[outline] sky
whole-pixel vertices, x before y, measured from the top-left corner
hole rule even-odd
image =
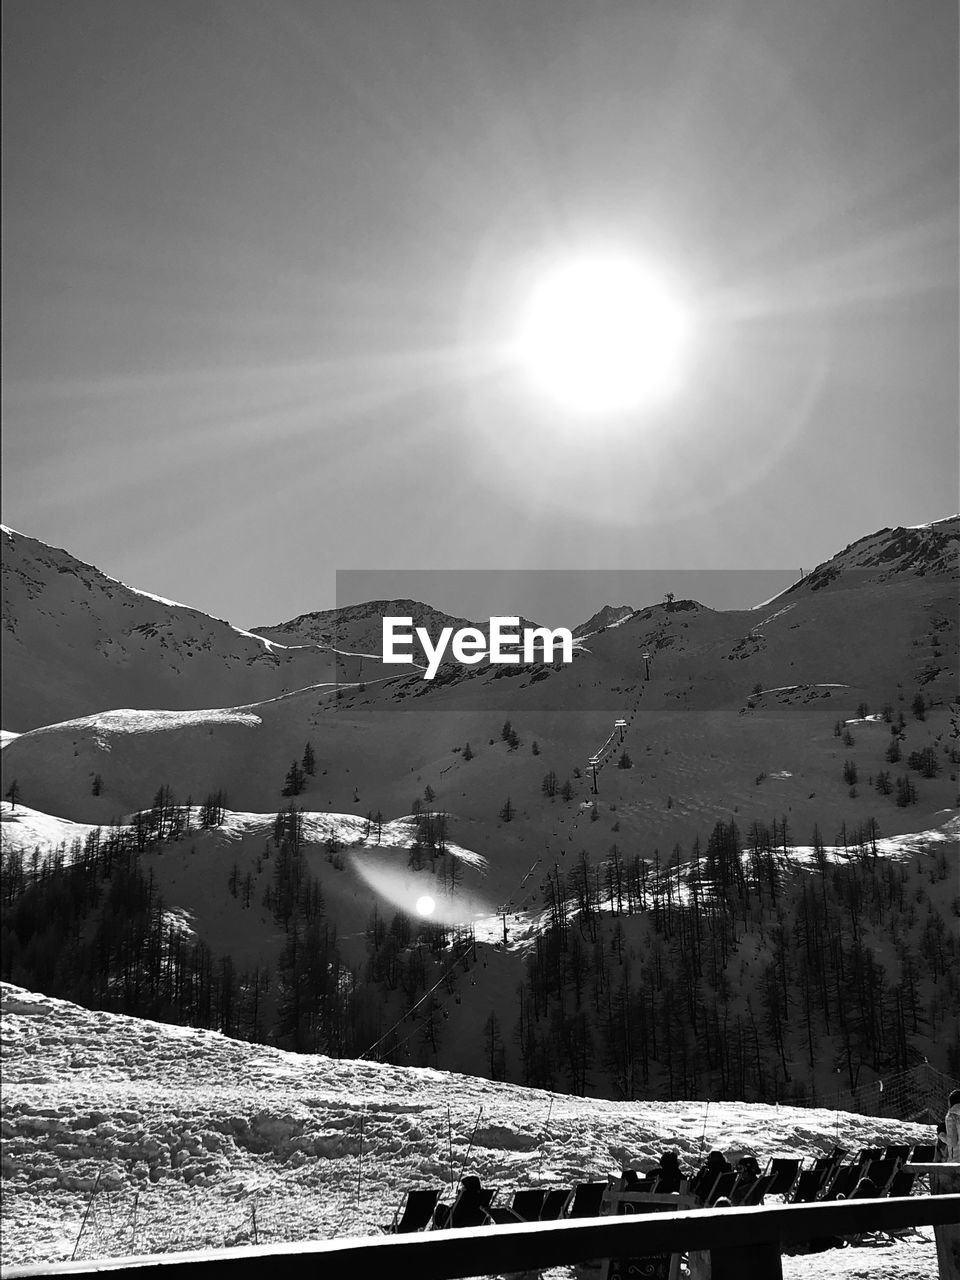
[[[808,568],[876,528],[940,519],[958,509],[958,18],[954,4],[864,0],[582,0],[4,0],[3,520],[132,584],[250,627],[334,605],[338,570],[743,570]],[[536,289],[569,263],[639,264],[684,319],[666,390],[625,405],[572,404],[569,379],[590,333],[533,372],[522,335]],[[658,360],[670,314],[650,310],[630,358]],[[604,304],[584,311],[608,346]]]

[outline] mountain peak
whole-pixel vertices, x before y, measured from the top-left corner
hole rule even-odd
[[[902,575],[956,578],[960,564],[960,516],[956,515],[918,526],[885,528],[857,540],[827,561],[819,565],[784,594],[790,594],[802,590],[816,591],[833,584],[844,586],[860,586],[868,583],[883,582]]]

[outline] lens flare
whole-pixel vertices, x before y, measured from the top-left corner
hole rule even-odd
[[[382,848],[375,851],[356,850],[349,855],[350,866],[370,890],[395,910],[451,928],[470,925],[477,920],[494,914],[496,905],[488,901],[477,891],[466,886],[462,880],[454,888],[444,887],[435,875],[426,869],[418,871],[408,866],[409,849],[399,847],[391,853]]]

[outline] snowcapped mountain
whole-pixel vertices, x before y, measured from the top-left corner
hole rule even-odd
[[[197,610],[129,587],[57,548],[2,527],[2,636],[4,729],[20,731],[95,712],[122,707],[184,709],[226,706],[272,697],[308,686],[358,678],[358,658],[338,654],[332,645],[308,640],[286,644],[246,631]]]
[[[382,618],[387,617],[411,617],[413,628],[425,627],[433,638],[447,625],[456,629],[476,625],[465,619],[452,617],[418,601],[394,599],[373,601],[341,608],[305,613],[287,622],[273,626],[252,628],[255,634],[283,644],[316,644],[354,652],[379,653],[382,646]]]
[[[628,606],[618,606],[606,605],[596,612],[585,622],[578,625],[573,631],[574,636],[586,636],[611,626],[617,626],[629,618],[637,611],[633,608]]]
[[[943,577],[956,581],[960,567],[960,514],[919,526],[887,528],[859,539],[815,569],[785,594],[820,590],[827,586],[856,587],[893,580],[902,575]]]
[[[692,601],[669,601],[638,610],[608,606],[586,625],[571,665],[481,667],[425,682],[421,672],[379,664],[380,620],[388,608],[431,628],[458,622],[413,601],[376,601],[339,616],[313,613],[257,636],[127,588],[62,553],[8,532],[10,626],[5,677],[14,705],[58,708],[52,721],[5,736],[3,829],[5,853],[41,862],[51,853],[43,822],[76,823],[81,845],[122,821],[165,805],[192,812],[217,794],[231,816],[210,828],[192,816],[188,832],[140,850],[168,910],[218,956],[277,972],[285,944],[270,898],[281,865],[275,818],[292,804],[301,813],[305,861],[352,972],[367,973],[371,914],[411,913],[424,894],[435,900],[437,921],[490,940],[463,1004],[449,997],[441,1060],[418,1039],[415,1049],[454,1069],[478,1070],[488,1052],[483,1027],[491,1008],[510,1030],[526,954],[551,925],[550,894],[603,898],[591,945],[608,954],[602,935],[624,865],[700,868],[706,843],[719,827],[742,841],[772,838],[786,870],[824,866],[817,843],[838,848],[843,869],[865,874],[854,848],[893,865],[883,839],[937,831],[935,853],[918,839],[902,894],[929,893],[937,921],[948,912],[947,878],[958,848],[952,817],[958,764],[956,581],[950,556],[955,522],[873,536],[827,562],[832,569],[756,610],[716,611]],[[731,983],[759,989],[770,961],[764,921]],[[424,843],[414,813],[442,814],[448,855]],[[315,674],[312,662],[337,679],[277,689],[277,681]],[[382,1013],[401,999],[397,982],[387,993],[362,993]],[[633,921],[633,963],[645,965],[651,952]],[[678,870],[665,882],[682,905],[690,874]],[[82,695],[95,709],[70,716],[58,709]],[[350,1034],[378,1025],[364,1005]],[[917,1053],[934,1050],[917,1015]]]
[[[403,668],[379,664],[381,618],[388,609],[432,628],[460,622],[414,601],[378,601],[344,611],[308,614],[259,636],[143,595],[32,539],[6,534],[5,729],[27,728],[3,752],[4,774],[18,779],[24,803],[69,819],[103,823],[149,804],[158,786],[168,782],[182,799],[223,788],[234,808],[265,813],[279,806],[286,771],[310,741],[322,768],[305,782],[302,803],[306,808],[403,814],[426,784],[473,830],[467,844],[510,864],[555,823],[553,807],[538,789],[547,770],[572,779],[609,736],[614,719],[628,717],[633,770],[605,770],[603,803],[618,807],[620,827],[645,844],[685,842],[718,817],[774,805],[790,813],[799,830],[861,820],[878,806],[869,790],[854,799],[836,782],[848,756],[865,777],[883,770],[889,732],[880,714],[909,715],[903,743],[919,751],[930,740],[942,755],[958,663],[954,570],[945,554],[954,543],[956,519],[928,529],[873,535],[817,570],[827,590],[805,583],[760,610],[721,612],[677,600],[639,611],[608,607],[595,616],[571,666],[475,668],[429,682]],[[956,799],[947,766],[919,790],[923,827]],[[915,830],[920,813],[883,802],[884,832]],[[514,822],[498,827],[495,816],[508,795],[521,802]],[[522,741],[518,750],[500,740],[504,718],[510,718]],[[922,722],[910,710],[919,693],[932,708]],[[835,735],[837,721],[862,721],[845,731],[853,746]],[[587,838],[599,856],[606,846],[598,826]],[[860,581],[871,557],[883,576]],[[475,758],[465,762],[461,750],[469,741]],[[46,706],[50,722],[31,727]],[[779,780],[758,790],[757,776]],[[846,584],[858,588],[853,608]]]

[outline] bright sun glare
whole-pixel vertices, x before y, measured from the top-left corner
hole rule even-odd
[[[525,305],[518,336],[517,357],[536,387],[563,408],[579,414],[598,415],[617,413],[664,399],[678,388],[689,325],[684,308],[658,274],[630,256],[595,255],[570,259],[547,270],[534,285]]]
[[[415,904],[415,909],[418,914],[425,917],[433,914],[436,906],[435,900],[427,894],[418,898]]]

